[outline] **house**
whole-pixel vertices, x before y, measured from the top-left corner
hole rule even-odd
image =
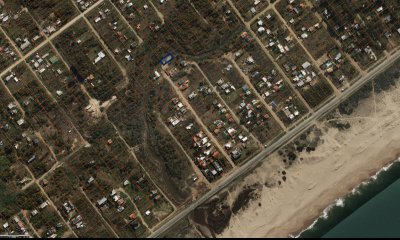
[[[117,194],[117,191],[114,189],[113,189],[110,195],[112,197]]]
[[[71,202],[67,201],[68,202],[63,203],[63,206],[64,210],[67,214],[74,210],[74,207]]]
[[[79,222],[75,225],[77,229],[79,229],[85,227],[85,226],[82,221],[80,222]]]
[[[125,200],[123,198],[119,197],[116,202],[119,206],[120,204],[120,206],[125,204]]]
[[[194,90],[193,93],[192,91],[188,97],[189,101],[190,100],[194,99],[197,95],[197,94]]]
[[[231,152],[231,156],[233,160],[236,160],[240,158],[241,154],[241,152],[237,149],[235,149],[235,150]]]
[[[198,178],[197,176],[193,176],[192,180],[194,181],[192,182],[195,182],[199,179]]]
[[[180,109],[185,106],[182,104],[184,103],[179,102],[176,106],[178,111]]]
[[[25,38],[24,41],[20,46],[21,50],[23,51],[28,48],[31,44],[28,40],[28,39]]]
[[[238,137],[241,141],[242,143],[246,143],[248,141],[248,137],[247,136],[239,135]]]
[[[18,221],[17,223],[19,228],[20,228],[20,230],[24,235],[26,233],[26,229],[23,222],[22,221]]]
[[[47,207],[48,206],[48,202],[47,201],[43,202],[43,203],[39,205],[39,207],[41,210]]]
[[[5,81],[8,82],[16,75],[13,73],[9,75],[5,78]],[[400,30],[400,29],[399,28],[399,30]],[[399,33],[400,33],[400,32],[399,31]]]
[[[40,36],[38,35],[36,35],[36,36],[31,39],[34,41],[34,42],[38,40],[39,38],[40,40]]]
[[[294,118],[294,115],[292,114],[288,108],[287,106],[283,111],[287,117],[291,120],[295,119]]]
[[[126,56],[125,54],[125,59],[128,61],[132,61],[133,59],[131,55],[127,54]]]
[[[197,158],[198,164],[200,168],[205,169],[207,166],[206,162],[204,161],[205,157],[203,156],[199,158]]]
[[[159,72],[158,71],[154,71],[155,77],[153,79],[155,80],[159,78],[161,76]]]
[[[216,170],[220,173],[224,170],[223,169],[219,164],[217,161],[215,161],[212,163]]]
[[[157,190],[152,190],[150,196],[150,198],[154,198],[158,193]]]
[[[129,215],[129,219],[132,220],[133,220],[137,219],[137,215],[134,213],[133,213]]]
[[[87,184],[92,184],[90,183],[94,182],[95,178],[94,180],[94,176],[93,178],[92,176],[88,179]]]
[[[49,60],[51,64],[54,64],[58,62],[59,60],[55,54],[54,56],[52,56]]]
[[[212,181],[215,179],[213,175],[209,169],[205,169],[203,172],[204,175],[206,176],[207,180],[211,182]]]
[[[308,34],[306,33],[302,33],[301,36],[302,39],[307,39],[308,38]]]
[[[101,199],[97,201],[97,205],[101,207],[102,206],[107,202],[107,198],[105,197],[101,198]]]
[[[14,218],[15,223],[17,224],[21,232],[24,234],[26,233],[26,231],[25,227],[23,223],[19,218],[20,217],[16,216]]]
[[[140,227],[140,223],[135,220],[133,221],[129,224],[131,228],[135,231]]]
[[[95,58],[94,63],[95,64],[99,62],[106,56],[103,51],[101,51],[97,54],[99,55]]]
[[[16,106],[16,103],[12,102],[8,104],[8,109],[11,110],[15,108],[16,108],[17,104]]]
[[[173,116],[175,117],[171,117],[167,120],[171,123],[171,125],[175,127],[177,125],[181,122],[180,121],[177,117]]]
[[[56,28],[53,26],[50,25],[46,27],[43,31],[48,34],[50,34],[56,31]]]
[[[249,64],[254,64],[255,61],[254,60],[252,56],[250,56],[246,59],[246,63]]]
[[[125,207],[120,205],[117,207],[117,212],[120,213],[124,211],[125,209]]]
[[[36,158],[36,156],[34,155],[26,162],[29,164],[33,162]]]
[[[232,137],[236,134],[237,130],[231,127],[230,126],[227,130],[228,134]]]
[[[34,209],[31,213],[32,218],[33,217],[37,215],[39,213],[38,210]]]
[[[303,69],[306,69],[311,66],[311,63],[307,61],[302,64]]]
[[[204,153],[204,155],[209,156],[210,155],[212,150],[210,149],[208,149],[202,153]]]
[[[261,34],[265,32],[267,30],[265,28],[261,26],[261,27],[258,28],[257,31],[260,35]]]
[[[81,221],[82,219],[81,215],[77,215],[76,217],[71,220],[71,222],[75,225]]]
[[[185,127],[188,131],[189,130],[195,125],[192,123],[191,123],[189,124]]]
[[[40,66],[38,62],[34,61],[34,68],[36,68],[36,69]]]
[[[124,187],[129,185],[130,184],[129,180],[125,180],[123,184]]]
[[[25,123],[25,120],[23,119],[19,119],[17,122],[18,125],[20,126]]]

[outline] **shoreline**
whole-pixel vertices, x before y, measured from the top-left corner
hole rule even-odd
[[[232,216],[229,222],[229,226],[218,236],[223,237],[281,237],[296,236],[316,221],[328,207],[334,205],[338,199],[342,199],[350,194],[365,181],[369,181],[384,168],[395,161],[400,152],[400,137],[395,134],[400,132],[400,96],[400,91],[396,86],[389,90],[369,97],[361,101],[353,113],[341,118],[351,123],[351,129],[340,131],[334,127],[324,125],[327,121],[316,123],[323,126],[324,132],[322,137],[323,141],[312,153],[299,153],[304,160],[286,169],[282,165],[282,160],[278,154],[271,155],[269,160],[258,169],[248,176],[236,188],[229,190],[233,197],[245,187],[266,178],[267,172],[284,170],[288,172],[287,180],[281,186],[267,187],[259,191],[260,199],[253,201],[242,211]],[[272,178],[278,180],[276,174]]]
[[[347,181],[347,177],[337,184],[341,185],[347,182],[347,184],[343,185],[341,191],[331,192],[327,190],[329,197],[325,197],[325,201],[320,199],[319,204],[315,204],[314,206],[309,206],[313,208],[308,216],[305,216],[303,209],[298,211],[298,215],[303,214],[302,220],[300,220],[296,227],[292,227],[293,231],[290,230],[286,232],[280,232],[274,229],[271,230],[271,234],[274,236],[283,237],[288,237],[299,234],[299,230],[301,231],[309,226],[315,221],[316,221],[326,208],[335,204],[338,199],[342,199],[346,197],[352,193],[353,189],[357,188],[365,182],[369,181],[379,172],[384,168],[390,164],[394,163],[398,159],[396,158],[400,153],[400,144],[394,153],[389,156],[384,158],[384,160],[376,162],[381,163],[368,170],[368,173],[363,173],[359,175],[355,178],[350,183]],[[264,236],[270,236],[268,233]],[[319,214],[315,214],[316,211]]]
[[[390,170],[393,165],[400,162],[400,158],[398,153],[395,158],[390,162],[384,166],[378,171],[373,175],[372,175],[367,179],[363,181],[355,187],[349,192],[344,196],[339,197],[332,203],[327,207],[321,211],[321,214],[309,225],[305,228],[304,228],[299,232],[295,234],[297,235],[291,234],[289,234],[289,237],[296,238],[301,238],[301,235],[307,231],[313,229],[320,219],[327,219],[329,216],[334,207],[343,207],[344,205],[344,201],[348,198],[355,195],[356,194],[358,194],[359,189],[362,187],[367,186],[376,181],[381,173],[385,172]],[[400,147],[399,149],[399,154],[400,152]],[[360,208],[363,204],[359,206]],[[384,189],[380,190],[383,191]]]

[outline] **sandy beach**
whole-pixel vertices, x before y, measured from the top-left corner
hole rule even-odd
[[[298,156],[304,160],[298,161],[286,170],[287,180],[280,185],[270,186],[263,185],[263,187],[257,190],[258,197],[250,202],[246,208],[232,215],[228,227],[217,237],[286,237],[290,234],[296,235],[303,229],[309,226],[321,213],[328,206],[338,198],[346,195],[355,187],[372,176],[384,166],[393,161],[400,152],[400,88],[392,88],[391,90],[377,94],[373,93],[371,97],[362,101],[351,116],[341,116],[338,112],[336,115],[337,119],[344,120],[351,124],[351,128],[341,131],[336,128],[328,127],[327,122],[321,121],[315,125],[323,131],[322,140],[314,152],[308,153],[304,151]],[[276,182],[283,176],[277,172],[285,169],[280,155],[274,154],[262,165],[229,192],[227,202],[231,205],[241,191],[247,186],[267,182]]]

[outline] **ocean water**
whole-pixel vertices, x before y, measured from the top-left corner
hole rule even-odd
[[[342,199],[337,199],[335,203],[325,209],[319,218],[309,227],[296,237],[302,238],[333,237],[400,237],[400,157],[391,164],[385,167],[370,179],[354,189],[349,195]]]

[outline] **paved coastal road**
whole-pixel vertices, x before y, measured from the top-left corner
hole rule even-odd
[[[390,56],[365,76],[360,79],[340,95],[329,102],[318,110],[312,115],[282,137],[239,168],[218,185],[186,208],[168,220],[150,235],[149,237],[156,237],[160,236],[176,223],[187,215],[196,208],[206,202],[206,201],[240,177],[248,173],[256,167],[258,163],[266,160],[267,156],[277,150],[295,137],[303,132],[313,125],[316,121],[331,111],[350,96],[358,90],[366,83],[373,79],[380,73],[381,73],[393,64],[400,56],[400,51],[398,51]]]

